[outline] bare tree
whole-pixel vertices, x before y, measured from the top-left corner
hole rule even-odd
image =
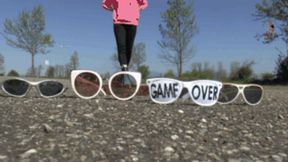
[[[30,54],[31,54],[31,63],[32,75],[35,76],[35,72],[34,65],[35,63],[34,58],[36,54],[41,53],[47,53],[46,48],[49,47],[53,46],[53,42],[54,43],[50,34],[44,33],[45,27],[45,18],[43,12],[43,8],[40,6],[36,6],[32,11],[31,13],[27,11],[24,11],[19,14],[18,19],[14,20],[6,19],[4,23],[4,33],[3,35],[7,42],[7,44],[13,47],[22,49]]]
[[[0,75],[3,75],[4,73],[4,64],[5,60],[4,62],[4,57],[0,52]]]
[[[76,51],[75,50],[70,59],[70,63],[69,63],[71,66],[71,70],[75,70],[79,68],[79,61],[78,52]]]
[[[193,13],[192,3],[188,3],[184,0],[166,0],[169,7],[162,15],[163,24],[158,25],[162,36],[162,40],[157,42],[164,51],[160,54],[160,58],[167,62],[171,64],[176,65],[177,69],[178,77],[180,77],[182,73],[184,64],[190,61],[194,54],[193,48],[189,46],[192,37],[196,34],[198,30],[196,24],[196,19]]]

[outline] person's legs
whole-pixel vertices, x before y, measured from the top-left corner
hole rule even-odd
[[[114,32],[116,40],[118,53],[118,59],[121,67],[122,69],[124,64],[125,65],[127,66],[128,64],[126,56],[126,30],[124,26],[125,25],[119,24],[114,24]]]
[[[126,28],[126,55],[127,65],[129,65],[131,59],[133,47],[136,34],[137,30],[137,26],[131,25],[127,25],[125,26]]]

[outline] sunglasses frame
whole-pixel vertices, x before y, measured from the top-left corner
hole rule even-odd
[[[249,105],[253,106],[257,105],[262,101],[264,93],[264,90],[262,86],[257,84],[243,84],[227,83],[223,83],[223,88],[225,85],[229,85],[237,87],[238,91],[234,98],[230,101],[228,102],[224,102],[226,103],[218,101],[219,104],[229,104],[235,101],[239,96],[241,94],[246,104],[247,103]],[[261,97],[258,102],[254,104],[249,102],[246,98],[245,94],[244,93],[244,89],[248,87],[252,87],[251,86],[259,87],[260,88],[262,92]]]
[[[188,91],[190,97],[192,101],[198,105],[203,106],[212,106],[216,104],[217,102],[217,100],[212,103],[208,104],[203,104],[194,99],[191,92],[194,85],[198,83],[198,82],[202,83],[207,82],[212,82],[218,84],[217,86],[220,87],[218,94],[218,98],[219,97],[220,91],[222,87],[222,83],[218,81],[212,80],[203,80],[185,81],[181,81],[176,79],[166,78],[151,78],[146,80],[146,84],[148,85],[149,91],[149,95],[152,101],[159,104],[169,104],[174,102],[178,100],[181,95],[183,89],[186,88]],[[161,80],[177,82],[180,84],[181,88],[181,90],[180,95],[179,95],[173,99],[174,100],[164,102],[158,101],[151,97],[151,88],[150,84],[156,80]]]
[[[101,76],[96,72],[91,70],[73,70],[71,73],[71,82],[72,88],[75,94],[79,97],[83,99],[90,99],[94,98],[98,95],[100,91],[106,96],[107,95],[105,91],[102,89],[103,85],[103,81]],[[141,73],[137,72],[123,71],[115,73],[109,78],[108,85],[109,90],[113,97],[119,100],[124,101],[129,100],[134,97],[137,93],[140,87],[141,81]],[[114,94],[114,93],[112,90],[112,82],[113,78],[117,76],[122,74],[125,74],[133,76],[136,81],[136,89],[134,93],[129,97],[125,98],[121,98]],[[94,95],[87,97],[84,96],[78,93],[74,84],[76,77],[82,73],[91,73],[95,75],[98,79],[99,81],[99,89]]]
[[[3,80],[1,87],[4,92],[10,96],[21,98],[26,96],[29,91],[30,91],[32,87],[36,87],[37,91],[39,92],[41,97],[46,98],[51,98],[56,97],[64,93],[67,88],[64,85],[64,84],[56,80],[52,80],[48,79],[39,81],[29,81],[25,79],[21,78],[10,78],[12,79],[8,79],[4,81]],[[10,80],[17,80],[25,82],[29,84],[29,85],[26,92],[22,95],[15,95],[8,92],[6,90],[4,87],[4,83]],[[46,81],[51,81],[59,83],[63,86],[62,90],[58,94],[51,96],[47,96],[41,93],[43,92],[40,91],[39,84],[40,84],[44,82],[48,82]]]

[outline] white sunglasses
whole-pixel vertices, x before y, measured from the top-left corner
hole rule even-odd
[[[101,76],[96,72],[89,70],[73,70],[71,73],[71,83],[73,90],[78,97],[85,99],[90,99],[95,98],[101,91],[106,96],[106,92],[102,89],[103,85],[103,82]],[[133,72],[123,71],[122,72],[118,72],[112,75],[110,78],[108,82],[108,87],[110,92],[112,96],[119,100],[126,101],[124,100],[129,100],[135,96],[139,89],[141,82],[141,73],[137,72]]]
[[[7,94],[14,97],[24,97],[28,93],[32,86],[36,86],[38,91],[42,97],[47,98],[55,97],[60,95],[64,92],[66,88],[65,87],[61,82],[54,80],[45,80],[34,82],[30,81],[20,78],[15,78],[13,79],[9,79],[4,81],[2,85],[2,90]]]
[[[261,101],[262,100],[264,91],[262,86],[255,84],[239,84],[227,83],[223,83],[223,87],[221,90],[218,101],[221,104],[228,104],[234,102],[238,97],[241,94],[245,102],[250,105],[258,105]]]
[[[183,89],[183,88],[187,88],[189,94],[194,103],[195,103],[202,106],[211,106],[217,103],[218,98],[220,91],[222,87],[222,83],[218,81],[209,80],[205,80],[187,81],[188,82],[180,81],[175,79],[161,78],[155,78],[151,79],[148,79],[146,82],[148,86],[149,90],[150,98],[156,103],[163,104],[167,104],[175,102],[180,96]]]

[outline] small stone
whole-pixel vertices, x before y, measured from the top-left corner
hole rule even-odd
[[[180,158],[178,157],[180,157],[178,153],[174,153],[171,158],[171,159],[176,160]]]
[[[37,150],[35,149],[31,149],[29,150],[24,153],[20,154],[21,159],[22,158],[26,158],[33,154],[37,153]]]
[[[89,119],[94,119],[94,114],[90,113],[91,114],[84,114],[83,116]]]
[[[278,119],[284,119],[284,118],[280,113],[278,116]]]
[[[183,114],[185,112],[182,110],[178,110],[178,113]]]
[[[171,138],[172,140],[176,140],[180,138],[179,137],[178,135],[172,135]]]
[[[7,158],[7,156],[1,155],[0,156],[0,160],[3,160]]]
[[[283,160],[283,158],[277,155],[272,155],[272,158],[277,162],[282,162]]]
[[[86,162],[84,161],[88,158],[84,155],[83,154],[80,158],[81,162]]]
[[[230,119],[226,116],[222,116],[221,119],[225,121],[228,121]]]
[[[53,131],[53,129],[47,124],[43,124],[43,129],[45,133],[48,133]]]
[[[117,146],[117,148],[119,151],[123,151],[125,149],[121,146]]]
[[[165,152],[172,152],[170,153],[174,152],[174,149],[172,147],[168,146],[169,147],[165,147],[164,151],[165,149]]]
[[[233,151],[232,150],[228,150],[226,153],[229,155],[233,154]]]
[[[62,104],[60,104],[55,107],[59,108],[63,108],[64,105]]]
[[[188,134],[192,135],[193,133],[193,131],[192,130],[188,130],[187,129],[186,134]]]
[[[285,158],[287,157],[287,154],[283,153],[279,153],[279,155]]]
[[[204,118],[203,118],[200,120],[204,123],[207,123],[207,120]]]
[[[214,139],[212,140],[217,142],[219,139],[217,138],[212,138]]]
[[[132,160],[133,161],[135,162],[140,160],[139,159],[137,156],[133,155],[130,156]]]
[[[222,161],[220,162],[224,161],[217,155],[213,153],[209,153],[208,155],[212,158],[216,160],[214,161]]]
[[[246,146],[241,146],[240,149],[242,151],[250,151],[250,148]]]

